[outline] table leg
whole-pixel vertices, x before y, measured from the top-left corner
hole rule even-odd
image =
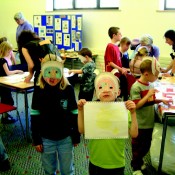
[[[162,170],[162,165],[164,152],[165,142],[167,128],[168,116],[169,115],[163,114],[165,115],[164,118],[163,128],[162,135],[161,147],[160,152],[159,163],[158,170],[158,174],[161,174]]]
[[[26,135],[27,141],[30,141],[31,140],[30,136],[29,127],[29,121],[28,108],[28,101],[27,90],[25,90],[24,96],[25,106],[25,110],[26,124]]]

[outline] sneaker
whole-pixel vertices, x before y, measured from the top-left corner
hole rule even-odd
[[[136,170],[138,171],[134,171],[133,174],[134,175],[143,175],[142,171],[140,170]]]
[[[6,171],[10,170],[11,166],[10,168],[10,163],[8,159],[5,160],[1,162],[0,163],[0,171]]]
[[[4,124],[11,124],[16,122],[16,121],[13,117],[8,114],[4,117],[4,115],[1,119],[1,123]]]

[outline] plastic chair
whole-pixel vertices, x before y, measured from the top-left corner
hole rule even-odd
[[[16,110],[17,118],[20,123],[20,125],[25,139],[25,134],[23,126],[21,120],[19,113],[17,109],[17,107],[15,107],[15,106],[2,103],[0,103],[0,114],[4,115],[2,114]]]

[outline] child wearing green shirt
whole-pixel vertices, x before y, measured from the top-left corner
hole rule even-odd
[[[88,146],[90,155],[89,170],[89,174],[92,175],[113,175],[115,174],[120,175],[124,175],[125,161],[125,156],[124,152],[125,148],[125,139],[90,139],[89,142]],[[111,72],[103,72],[98,75],[95,80],[95,87],[96,95],[99,101],[102,102],[112,102],[116,101],[116,99],[120,94],[119,83],[118,78],[114,76]],[[135,104],[131,101],[127,101],[125,102],[126,110],[127,108],[130,112],[131,116],[131,121],[129,130],[129,134],[133,137],[137,137],[138,133],[138,128],[135,109]],[[80,133],[84,133],[84,106],[86,102],[86,100],[81,98],[78,102],[78,125],[79,131]],[[117,118],[117,113],[116,116]]]

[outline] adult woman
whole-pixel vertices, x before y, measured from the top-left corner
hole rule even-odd
[[[173,30],[169,30],[167,31],[166,31],[164,35],[165,39],[165,42],[171,46],[172,46],[172,53],[170,55],[172,59],[172,60],[166,69],[162,69],[161,72],[163,73],[167,73],[170,69],[171,71],[170,75],[173,76],[174,76],[175,70],[175,58],[174,60],[175,56],[175,31]]]
[[[149,51],[149,56],[151,57],[155,57],[158,61],[159,59],[160,52],[158,47],[153,44],[153,40],[152,36],[148,34],[144,34],[140,39],[140,43],[136,48],[135,52],[137,52],[139,47],[144,46],[146,46],[147,47]]]

